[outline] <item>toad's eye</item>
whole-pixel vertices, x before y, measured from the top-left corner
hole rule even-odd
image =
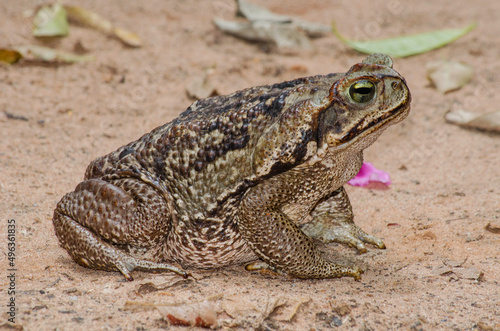
[[[353,84],[349,89],[349,94],[352,100],[358,103],[366,103],[372,100],[375,94],[375,86],[372,82],[365,80],[359,81]]]

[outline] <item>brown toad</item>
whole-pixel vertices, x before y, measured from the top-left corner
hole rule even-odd
[[[178,262],[182,267],[213,268],[260,259],[261,263],[253,263],[250,268],[266,267],[302,278],[322,278],[347,276],[360,277],[360,268],[342,266],[324,259],[312,240],[335,241],[355,247],[361,252],[366,251],[364,242],[385,248],[381,240],[364,232],[354,224],[352,210],[343,185],[357,173],[362,164],[362,151],[374,142],[385,128],[404,119],[408,115],[411,96],[405,81],[392,67],[392,60],[386,55],[372,54],[361,63],[354,65],[347,73],[308,77],[273,85],[250,88],[230,94],[196,101],[176,119],[110,154],[93,161],[86,170],[85,180],[58,203],[53,219],[56,234],[61,244],[77,263],[90,268],[119,271],[131,281],[131,270],[160,271],[170,270],[185,276],[185,272],[167,262]]]

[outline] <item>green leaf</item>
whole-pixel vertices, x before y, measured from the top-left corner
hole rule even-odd
[[[331,23],[333,32],[340,40],[354,49],[360,52],[368,54],[375,53],[384,53],[394,57],[405,57],[422,53],[444,46],[454,41],[463,36],[475,28],[476,24],[474,23],[460,29],[445,29],[424,33],[377,40],[359,41],[350,40],[341,35],[336,28],[335,23]]]
[[[42,6],[35,16],[34,19],[34,24],[33,35],[36,37],[43,37],[66,36],[69,32],[69,25],[67,19],[67,14],[65,9],[60,4],[56,3],[51,6]]]

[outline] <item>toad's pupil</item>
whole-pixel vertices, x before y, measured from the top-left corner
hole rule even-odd
[[[375,94],[375,88],[374,84],[368,81],[362,81],[356,83],[351,86],[349,90],[349,94],[353,101],[357,102],[358,103],[364,103],[368,102],[373,99],[373,98]]]

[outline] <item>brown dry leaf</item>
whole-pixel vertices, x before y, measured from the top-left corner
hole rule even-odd
[[[500,234],[500,227],[493,226],[489,223],[485,226],[485,230],[492,233],[496,234]]]
[[[335,311],[338,315],[342,317],[347,315],[351,313],[351,308],[345,303],[339,303],[339,304],[334,307],[333,306],[333,311]]]
[[[471,66],[459,62],[442,60],[430,62],[426,65],[428,78],[438,91],[444,93],[458,89],[462,87],[471,80],[473,74],[473,70]]]
[[[203,301],[184,305],[171,306],[157,305],[156,307],[165,318],[173,325],[197,327],[214,328],[217,326],[217,313],[215,304],[207,299]]]
[[[281,321],[290,322],[293,320],[301,306],[310,302],[312,299],[308,297],[309,298],[302,298],[300,299],[296,302],[292,304],[287,304],[283,311],[276,319],[276,320]]]
[[[469,111],[463,110],[457,110],[453,111],[450,111],[445,114],[445,120],[450,123],[458,125],[463,127],[495,132],[500,133],[500,111],[493,112],[484,114],[479,114],[473,113]]]
[[[142,295],[151,293],[156,292],[160,290],[156,285],[150,282],[142,284],[141,284],[137,290],[137,294]]]
[[[10,64],[16,63],[18,60],[22,58],[22,57],[21,53],[16,50],[10,49],[0,49],[0,61]]]
[[[93,28],[103,33],[117,37],[120,40],[127,45],[133,47],[142,47],[142,41],[138,35],[128,30],[116,27],[109,21],[95,12],[76,6],[64,5],[69,19]]]
[[[16,331],[21,331],[25,328],[17,323],[4,322],[6,323],[1,324],[0,326],[0,330],[5,331],[9,330]]]
[[[500,323],[497,324],[493,326],[488,325],[485,323],[480,321],[476,323],[479,330],[484,331],[499,331],[500,329]]]

